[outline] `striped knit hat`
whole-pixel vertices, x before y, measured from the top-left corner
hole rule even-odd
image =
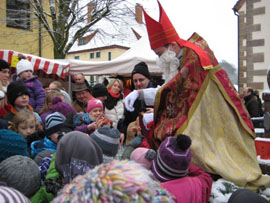
[[[173,202],[170,194],[166,190],[161,187],[159,182],[155,181],[153,176],[150,171],[144,168],[140,165],[132,161],[123,160],[125,161],[114,160],[114,161],[108,164],[103,164],[98,166],[92,170],[89,170],[85,175],[76,177],[70,184],[66,185],[58,195],[52,202],[56,203],[65,202],[75,203],[76,202],[85,203],[90,201],[95,202],[169,202]]]
[[[27,198],[22,194],[20,192],[13,188],[2,186],[0,186],[0,202],[7,203],[30,203],[30,200]]]
[[[13,131],[4,129],[1,129],[0,132],[0,162],[12,156],[16,155],[29,156],[28,152],[27,151],[27,143],[23,136]]]
[[[114,128],[110,128],[109,126],[102,126],[93,132],[90,136],[101,148],[103,152],[103,154],[110,157],[114,157],[117,154],[118,150],[120,135],[120,131]]]
[[[54,112],[54,113],[48,115],[45,119],[45,135],[48,136],[59,131],[61,131],[59,130],[63,127],[64,123],[65,119],[66,121],[66,117],[62,114],[58,112]]]
[[[188,172],[191,159],[191,151],[190,147],[191,143],[191,139],[188,136],[181,134],[176,137],[167,137],[161,144],[157,152],[157,155],[153,162],[151,169],[153,173],[158,180],[162,182],[184,177]]]

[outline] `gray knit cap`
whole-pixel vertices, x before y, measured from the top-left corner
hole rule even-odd
[[[115,129],[116,128],[111,128],[108,126],[102,126],[93,132],[90,136],[91,138],[95,140],[96,143],[100,146],[102,150],[104,155],[111,157],[113,157],[117,154],[119,145],[120,134],[119,130]]]
[[[9,157],[0,163],[0,181],[4,182],[8,185],[6,186],[12,187],[16,189],[25,195],[25,196],[30,197],[35,194],[35,192],[39,189],[40,185],[41,176],[40,173],[38,166],[33,160],[27,157],[19,155]]]

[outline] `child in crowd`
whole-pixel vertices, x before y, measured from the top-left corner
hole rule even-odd
[[[176,137],[167,137],[161,144],[158,149],[157,154],[152,164],[151,169],[154,175],[158,180],[162,182],[161,185],[172,194],[175,196],[175,202],[186,202],[207,203],[209,199],[211,193],[212,181],[211,176],[200,168],[190,163],[191,159],[191,139],[185,135],[181,134]]]
[[[79,175],[83,175],[88,171],[103,162],[102,154],[102,150],[94,140],[87,135],[81,132],[77,131],[73,131],[68,133],[59,141],[56,152],[50,156],[51,160],[50,159],[48,170],[41,171],[41,176],[46,176],[43,186],[39,190],[32,198],[31,201],[32,203],[41,202],[50,202],[57,195],[58,191],[62,188],[64,184],[70,183],[72,179]],[[40,165],[40,170],[43,166],[44,162]],[[89,202],[89,198],[85,201]]]
[[[0,181],[6,183],[8,187],[11,187],[16,189],[29,198],[33,196],[40,187],[40,173],[37,164],[30,158],[25,156],[19,155],[9,157],[0,163]],[[18,202],[15,200],[11,201],[14,202]]]
[[[142,147],[139,147],[132,151],[132,152],[130,156],[130,160],[132,160],[142,165],[144,168],[149,169],[151,168],[153,160],[156,156],[156,152],[152,149],[150,149]]]
[[[14,81],[9,84],[7,90],[7,96],[9,104],[11,104],[11,107],[10,112],[9,112],[2,118],[9,121],[12,121],[13,118],[19,111],[27,109],[33,112],[33,108],[29,105],[29,101],[30,95],[25,84],[21,81]]]
[[[39,112],[41,118],[43,122],[44,123],[45,123],[45,119],[48,114],[48,113],[52,106],[52,100],[54,97],[58,97],[62,99],[62,101],[64,100],[63,95],[57,90],[50,90],[46,95],[44,101],[43,107],[42,108]]]
[[[0,187],[0,202],[13,202],[15,198],[16,199],[20,199],[20,202],[17,203],[30,203],[30,200],[17,190],[11,187],[1,186]]]
[[[17,76],[16,76],[15,80],[22,80],[25,84],[27,87],[29,93],[30,99],[29,103],[34,109],[37,113],[42,107],[44,102],[45,96],[45,92],[42,86],[42,84],[38,79],[37,80],[38,76],[33,75],[33,67],[32,63],[25,59],[21,59],[18,63],[16,67],[16,71]]]
[[[45,98],[44,105],[40,112],[40,116],[44,124],[46,116],[50,114],[55,112],[59,112],[63,114],[66,118],[71,112],[74,116],[76,113],[76,112],[74,108],[69,104],[65,102],[64,103],[64,99],[62,95],[59,91],[55,90],[51,90],[46,96]]]
[[[30,146],[33,141],[39,140],[44,138],[43,127],[41,127],[41,125],[37,120],[36,115],[32,112],[28,110],[23,110],[16,114],[11,124],[11,129],[16,132],[20,134],[26,139],[28,148],[30,153]]]
[[[27,150],[27,145],[26,141],[23,137],[23,136],[11,130],[4,129],[0,129],[0,162],[12,156],[16,155],[29,156],[29,154]]]
[[[104,163],[108,163],[112,161],[115,157],[118,151],[120,140],[120,133],[117,129],[113,128],[108,127],[110,126],[105,125],[95,130],[90,136],[92,139],[96,141],[96,142],[101,148],[103,152],[103,161]]]
[[[31,143],[31,157],[34,158],[40,152],[46,150],[56,151],[56,147],[59,140],[63,135],[62,131],[61,133],[61,129],[64,125],[65,117],[62,113],[56,112],[51,114],[50,114],[46,117],[45,122],[45,136],[43,140],[38,140]]]
[[[104,125],[108,125],[111,126],[111,121],[107,118],[104,117],[104,113],[103,106],[102,102],[98,99],[93,98],[88,101],[87,108],[87,112],[83,114],[79,113],[76,115],[74,123],[75,127],[75,130],[90,134],[96,130],[98,128]]]
[[[168,203],[173,202],[171,195],[166,190],[162,188],[158,182],[154,180],[153,176],[149,170],[147,170],[135,162],[131,162],[114,160],[114,161],[108,164],[103,164],[96,167],[93,170],[89,170],[85,175],[76,177],[70,184],[66,185],[63,189],[53,201],[53,203],[68,202],[89,202],[89,200],[93,200],[93,202],[166,202]]]
[[[49,91],[54,90],[59,90],[64,97],[64,101],[69,104],[71,104],[71,99],[69,95],[65,90],[61,82],[58,81],[54,81],[50,83],[49,86]]]

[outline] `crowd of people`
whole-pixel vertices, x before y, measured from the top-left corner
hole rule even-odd
[[[233,182],[239,186],[247,188],[233,194],[229,202],[246,202],[246,193],[251,201],[268,202],[253,191],[270,186],[270,178],[262,175],[257,159],[254,143],[255,132],[250,117],[263,115],[258,106],[255,113],[254,101],[259,101],[252,89],[247,89],[242,100],[228,78],[227,74],[220,66],[205,40],[196,33],[188,40],[180,39],[159,2],[160,16],[159,22],[155,21],[144,11],[145,19],[151,47],[160,58],[159,65],[163,73],[164,85],[155,87],[151,81],[151,76],[146,63],[142,62],[135,65],[131,74],[132,87],[128,90],[122,77],[111,78],[106,85],[99,83],[91,87],[85,79],[83,73],[76,74],[72,88],[72,95],[67,94],[60,81],[53,81],[45,90],[35,74],[32,65],[25,57],[20,59],[16,68],[16,74],[10,77],[10,66],[5,60],[0,60],[0,186],[0,200],[13,202],[68,202],[182,202],[207,203],[211,193],[212,182],[220,177]]]

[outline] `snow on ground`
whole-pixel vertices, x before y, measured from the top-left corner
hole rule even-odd
[[[221,178],[214,182],[213,181],[211,195],[209,201],[211,203],[227,203],[232,193],[241,187],[239,187],[235,185],[235,184],[231,182]],[[261,190],[260,189],[259,194],[265,198],[269,201],[270,199],[270,188],[266,188],[265,190]],[[257,158],[259,163],[261,164],[270,165],[270,160],[262,159],[261,159],[259,155]],[[269,175],[264,175],[267,176]]]

